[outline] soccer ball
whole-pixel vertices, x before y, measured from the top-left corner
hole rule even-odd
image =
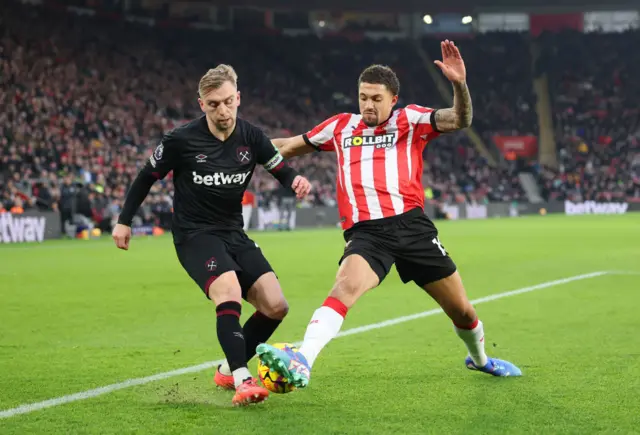
[[[260,380],[266,389],[274,393],[281,394],[287,393],[292,391],[296,388],[287,382],[287,380],[276,372],[272,371],[258,359],[258,375]],[[279,349],[284,349],[288,348],[297,351],[298,349],[290,343],[277,343],[272,345]]]

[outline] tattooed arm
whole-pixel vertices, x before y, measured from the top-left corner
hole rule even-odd
[[[473,113],[470,94],[466,82],[466,68],[464,62],[458,49],[453,42],[446,40],[441,43],[441,47],[443,60],[434,62],[442,71],[445,76],[450,80],[453,85],[454,91],[454,103],[452,108],[442,109],[436,111],[434,128],[440,132],[448,132],[469,127],[471,125]]]
[[[454,102],[453,107],[444,109],[437,110],[435,114],[435,128],[440,132],[449,132],[469,127],[472,123],[473,111],[470,93],[466,82],[453,82],[454,94]]]

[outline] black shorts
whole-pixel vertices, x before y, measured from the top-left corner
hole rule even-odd
[[[198,285],[208,298],[208,288],[219,276],[228,271],[236,271],[242,291],[242,297],[246,299],[248,290],[263,274],[274,271],[256,243],[249,238],[243,230],[231,230],[229,231],[212,231],[195,235],[181,243],[175,244],[176,253],[181,264],[188,274]]]
[[[412,281],[422,287],[427,284],[447,277],[454,273],[457,269],[455,264],[439,241],[438,232],[434,224],[424,213],[421,209],[415,209],[397,216],[358,223],[344,232],[344,237],[347,244],[339,264],[349,255],[358,254],[366,260],[382,282],[389,272],[394,263],[402,281],[406,283]]]

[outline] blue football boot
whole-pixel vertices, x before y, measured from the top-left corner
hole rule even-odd
[[[288,347],[283,350],[262,342],[256,349],[257,354],[262,363],[285,378],[291,384],[299,388],[303,388],[308,385],[310,377],[310,367],[303,354],[299,352],[295,351]]]
[[[465,364],[468,369],[480,371],[495,376],[505,377],[508,376],[521,376],[522,374],[521,370],[516,366],[510,362],[494,358],[488,358],[488,361],[486,365],[481,367],[476,365],[469,355],[465,360]]]

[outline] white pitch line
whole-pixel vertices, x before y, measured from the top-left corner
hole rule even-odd
[[[200,372],[214,367],[220,364],[225,360],[217,360],[141,378],[136,378],[90,390],[34,403],[21,405],[17,407],[0,411],[0,419],[7,418],[73,402],[92,398],[127,388],[190,373]],[[480,298],[470,301],[474,305],[534,291],[577,281],[603,276],[611,272],[600,271],[547,282]],[[344,331],[338,334],[338,338],[361,333],[394,325],[425,317],[432,316],[443,312],[440,308],[427,311],[350,329]],[[297,341],[294,345],[299,345],[302,343]]]
[[[636,276],[640,275],[640,271],[608,271],[609,274],[622,275],[631,275]]]
[[[492,295],[476,299],[471,301],[473,305],[496,300],[503,298],[517,295],[572,282],[597,277],[610,273],[606,271],[600,271],[547,282],[535,285]],[[436,314],[443,313],[442,309],[439,308],[411,315],[401,317],[377,323],[354,328],[345,331],[338,334],[338,337],[351,335],[398,324],[420,318],[431,316]]]

